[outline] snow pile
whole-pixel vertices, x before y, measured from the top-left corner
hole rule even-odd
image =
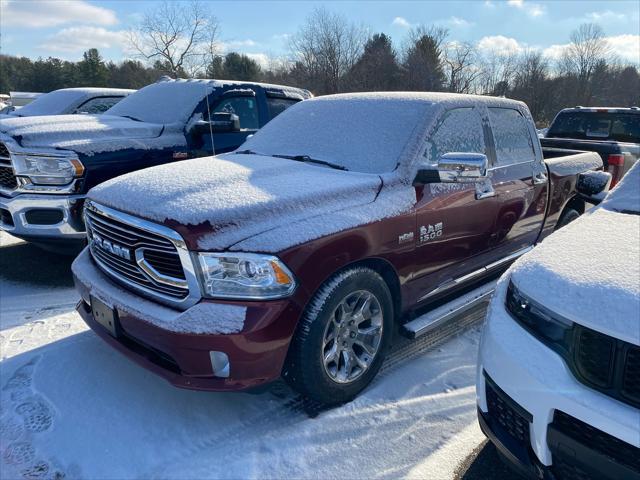
[[[597,170],[603,168],[603,164],[599,154],[592,152],[586,152],[562,157],[558,157],[544,160],[552,173],[560,176],[573,175],[589,170]]]
[[[640,162],[637,162],[626,174],[621,181],[606,197],[602,204],[603,208],[620,212],[629,212],[640,213]]]
[[[616,213],[599,207],[550,236],[533,250],[517,261],[512,268],[512,278],[517,287],[524,293],[553,311],[571,320],[603,333],[640,345],[640,216]],[[611,255],[608,250],[612,245],[619,254]]]
[[[230,334],[242,331],[246,315],[246,307],[219,303],[203,302],[184,312],[179,312],[143,298],[119,287],[98,270],[91,259],[88,247],[76,259],[72,265],[73,272],[84,285],[90,286],[92,295],[109,305],[161,328],[178,333],[205,334]]]
[[[127,95],[135,91],[127,89],[91,88],[70,88],[56,90],[38,97],[33,101],[15,113],[16,116],[24,117],[25,116],[57,115],[66,113],[70,111],[81,103],[90,98],[101,96],[122,96]]]
[[[326,214],[373,202],[381,185],[381,179],[376,175],[340,171],[288,160],[256,155],[225,154],[217,157],[205,157],[138,171],[103,183],[90,191],[90,198],[103,205],[160,222],[175,221],[183,225],[199,225],[208,223],[212,232],[199,240],[200,247],[210,249],[223,249],[246,238],[317,215]],[[274,250],[263,244],[263,248]]]
[[[181,131],[167,130],[161,125],[138,122],[129,119],[102,114],[104,115],[58,115],[22,118],[8,118],[0,120],[0,132],[12,137],[21,139],[21,144],[24,149],[41,148],[70,150],[87,155],[92,155],[99,152],[127,149],[143,149],[169,147],[187,143]]]

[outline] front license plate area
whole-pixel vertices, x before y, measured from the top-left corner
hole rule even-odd
[[[118,337],[119,333],[119,324],[116,310],[95,297],[91,297],[91,306],[94,319],[101,325],[114,337]]]

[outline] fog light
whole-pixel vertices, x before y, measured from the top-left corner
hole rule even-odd
[[[226,353],[218,351],[210,351],[210,358],[214,375],[217,377],[228,378],[230,374],[230,366],[228,357]]]

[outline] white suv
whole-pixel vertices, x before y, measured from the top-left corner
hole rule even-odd
[[[484,432],[506,458],[522,473],[533,478],[564,479],[640,479],[640,167],[638,163],[599,207],[554,234],[514,264],[500,280],[491,303],[481,344],[478,366],[477,395],[479,421]]]

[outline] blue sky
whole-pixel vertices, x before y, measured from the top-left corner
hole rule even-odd
[[[246,52],[261,62],[268,56],[286,56],[289,36],[294,33],[313,9],[322,5],[375,32],[384,32],[391,35],[396,46],[400,47],[410,28],[418,24],[443,26],[449,29],[449,39],[474,42],[482,49],[515,50],[527,48],[541,49],[554,56],[569,40],[569,32],[583,22],[598,22],[603,28],[617,54],[626,61],[640,64],[640,4],[637,0],[621,1],[552,1],[506,0],[444,1],[333,1],[329,2],[269,1],[239,1],[208,1],[207,5],[220,21],[222,49]],[[144,12],[157,6],[156,1],[0,0],[1,53],[27,56],[32,58],[53,56],[76,61],[87,48],[98,47],[106,59],[118,61],[128,56],[124,32],[140,20]]]

